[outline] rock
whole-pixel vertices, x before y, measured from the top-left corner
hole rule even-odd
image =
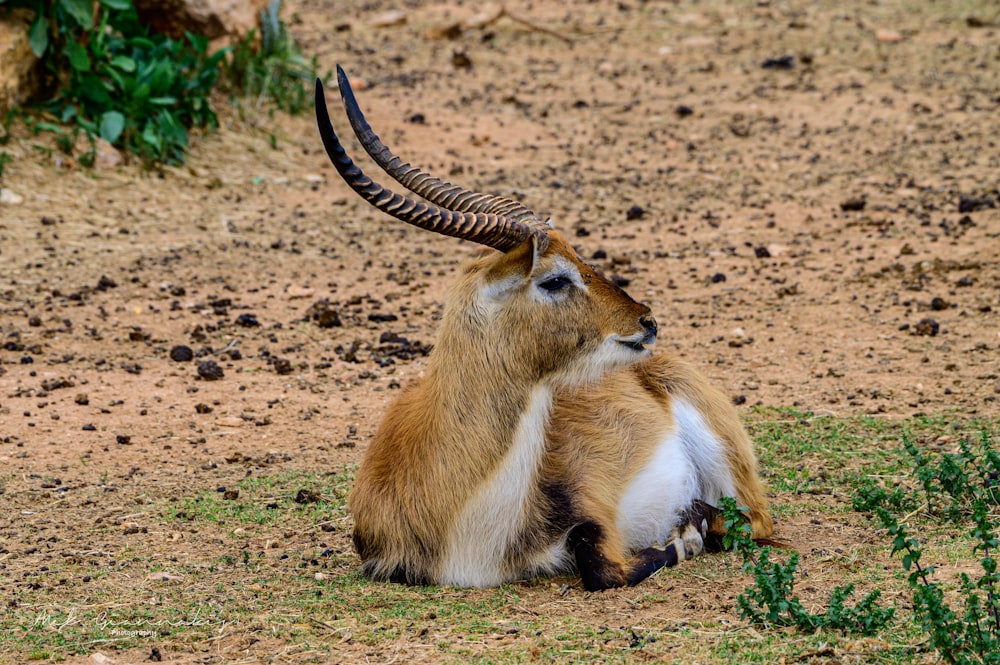
[[[0,191],[0,204],[15,205],[23,203],[24,198],[11,190],[3,187]]]
[[[760,66],[765,69],[788,70],[795,68],[795,59],[793,55],[786,54],[779,56],[766,58]]]
[[[197,372],[200,377],[207,381],[214,381],[224,378],[224,372],[221,366],[212,360],[198,362]]]
[[[461,49],[453,49],[452,56],[452,65],[457,68],[462,69],[466,69],[471,68],[473,63],[465,50]]]
[[[121,152],[103,138],[98,137],[95,142],[95,167],[107,169],[117,167],[123,163],[123,158]]]
[[[865,209],[867,202],[865,197],[861,196],[853,196],[839,203],[841,210],[846,211],[860,211]]]
[[[38,81],[36,74],[37,59],[31,48],[28,36],[32,11],[11,11],[8,16],[7,12],[0,13],[0,116],[4,116],[10,108],[24,103],[37,89]]]
[[[294,285],[290,285],[286,290],[288,297],[292,299],[307,298],[313,295],[315,291],[313,288]]]
[[[242,418],[234,416],[230,416],[221,418],[215,421],[215,425],[222,427],[241,427],[244,425],[244,421]]]
[[[629,221],[640,219],[644,217],[646,213],[645,209],[638,205],[633,205],[625,211],[625,217],[628,222]]]
[[[268,0],[135,0],[135,5],[142,22],[154,31],[168,34],[177,38],[183,38],[186,31],[213,39],[225,36],[241,38],[258,26],[260,12],[269,4]]]
[[[898,31],[890,29],[878,29],[875,34],[877,41],[884,43],[896,43],[902,41],[903,35]]]
[[[176,362],[190,362],[194,357],[194,353],[192,349],[185,345],[176,345],[170,350],[169,355],[171,359]]]
[[[369,21],[370,26],[376,28],[381,28],[401,25],[406,23],[408,19],[406,12],[401,10],[391,10],[379,14]]]
[[[297,493],[293,500],[297,503],[302,504],[306,504],[317,503],[321,501],[322,497],[320,493],[312,489],[302,488]]]

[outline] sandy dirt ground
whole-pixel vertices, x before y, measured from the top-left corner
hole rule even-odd
[[[660,324],[659,347],[693,361],[743,408],[784,407],[839,416],[866,414],[896,420],[927,414],[995,418],[1000,412],[1000,34],[990,2],[883,3],[739,2],[510,2],[511,17],[449,35],[444,28],[469,20],[481,9],[472,3],[304,1],[287,3],[286,18],[304,53],[317,56],[324,73],[341,63],[358,84],[359,101],[381,138],[408,161],[465,186],[520,199],[577,240],[579,250],[651,307]],[[225,545],[174,540],[148,510],[252,474],[348,468],[357,463],[388,401],[425,366],[450,279],[476,247],[407,227],[368,208],[338,178],[323,152],[312,117],[241,115],[225,107],[221,131],[194,138],[188,165],[151,172],[138,164],[87,170],[53,148],[52,138],[16,132],[2,185],[23,200],[0,207],[0,596],[36,604],[73,602],[92,593],[83,576],[50,574],[74,557],[102,565],[125,547],[199,559],[220,555]],[[778,527],[792,541],[815,537],[807,520]],[[328,537],[350,566],[349,524]],[[106,583],[142,582],[145,572],[116,570]],[[260,640],[240,653],[251,661],[276,646]],[[405,23],[374,25],[391,9],[405,12]],[[629,599],[616,591],[606,601],[624,613]],[[343,134],[347,124],[332,96],[333,121]],[[194,358],[170,356],[176,346],[189,346]]]

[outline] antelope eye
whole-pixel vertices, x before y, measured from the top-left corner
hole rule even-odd
[[[569,277],[562,275],[558,276],[552,277],[538,284],[541,289],[551,292],[559,291],[571,285],[572,281]]]

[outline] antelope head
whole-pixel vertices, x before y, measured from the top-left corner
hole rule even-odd
[[[648,307],[639,303],[579,257],[567,239],[523,204],[507,198],[468,190],[441,180],[405,163],[380,141],[362,114],[343,69],[337,66],[338,85],[349,121],[361,145],[380,168],[404,187],[427,201],[419,201],[392,191],[369,178],[349,157],[330,123],[322,82],[316,81],[316,110],[319,129],[328,155],[344,181],[374,207],[402,221],[427,230],[476,242],[496,250],[467,265],[451,302],[451,317],[446,313],[436,354],[453,345],[457,353],[474,353],[475,346],[501,357],[505,370],[536,380],[550,376],[570,384],[593,380],[607,370],[641,360],[652,353],[646,347],[655,341],[657,327]]]

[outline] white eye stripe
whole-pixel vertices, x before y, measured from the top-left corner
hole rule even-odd
[[[587,290],[577,267],[571,262],[560,257],[555,261],[555,265],[543,275],[536,279],[535,284],[543,291],[556,292],[564,290],[563,288],[551,289],[547,289],[541,285],[559,280],[566,280],[574,286],[583,290]]]

